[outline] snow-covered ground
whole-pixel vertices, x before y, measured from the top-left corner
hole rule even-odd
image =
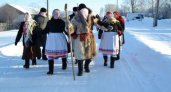
[[[152,28],[153,20],[150,18],[145,18],[142,22],[138,21],[134,21],[126,22],[125,38],[126,42],[121,53],[121,59],[115,63],[115,68],[111,69],[109,66],[105,67],[103,65],[103,58],[100,52],[98,56],[92,61],[90,66],[91,72],[89,73],[84,73],[82,77],[76,76],[76,80],[74,82],[72,73],[71,60],[69,56],[69,62],[67,70],[61,70],[61,60],[55,61],[54,74],[53,76],[49,76],[45,73],[48,71],[48,62],[41,60],[37,60],[37,66],[33,66],[29,69],[22,68],[24,62],[21,58],[22,51],[23,47],[21,42],[16,46],[14,45],[15,37],[17,33],[17,30],[8,31],[4,32],[0,32],[0,92],[171,92],[171,40],[171,20],[161,20],[157,22],[159,22],[158,27]],[[98,49],[100,41],[97,37],[97,33],[95,29],[94,32],[96,37],[97,49]],[[75,65],[75,75],[78,72],[77,65]]]

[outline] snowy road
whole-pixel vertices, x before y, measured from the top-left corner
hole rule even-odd
[[[108,64],[107,68],[103,66],[103,58],[100,52],[98,55],[91,63],[90,67],[91,73],[84,73],[82,77],[76,76],[76,80],[74,82],[73,78],[71,64],[71,60],[69,56],[69,62],[67,70],[61,70],[61,59],[55,62],[54,72],[54,76],[47,76],[46,73],[48,70],[48,61],[38,60],[37,62],[38,66],[33,66],[29,69],[22,69],[24,62],[21,58],[22,50],[22,43],[20,42],[17,47],[13,45],[17,31],[0,32],[0,88],[0,92],[171,92],[171,57],[171,27],[167,26],[171,24],[170,21],[160,21],[161,25],[156,28],[151,27],[148,23],[150,23],[148,18],[142,22],[136,21],[126,23],[126,27],[125,36],[126,42],[121,53],[121,59],[115,63],[115,68],[113,69],[110,68]],[[97,39],[97,33],[94,29],[95,37],[96,35],[97,49],[99,46],[100,40]],[[75,72],[77,75],[78,68],[75,64]],[[162,24],[166,22],[168,24]]]

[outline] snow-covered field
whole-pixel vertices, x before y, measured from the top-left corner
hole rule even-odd
[[[74,82],[72,73],[71,60],[69,56],[69,62],[67,70],[61,70],[61,59],[55,61],[54,74],[53,76],[49,76],[46,74],[48,70],[48,62],[41,60],[37,60],[37,66],[33,66],[29,69],[22,68],[24,62],[21,58],[22,50],[22,45],[21,41],[17,46],[14,45],[15,37],[17,33],[17,30],[8,31],[4,32],[0,32],[0,92],[171,92],[171,39],[171,20],[161,20],[157,22],[159,22],[158,27],[152,28],[153,20],[150,18],[145,18],[142,22],[138,21],[134,21],[126,22],[126,26],[125,35],[126,42],[121,53],[121,59],[115,63],[115,68],[111,69],[109,66],[105,67],[103,65],[103,58],[100,52],[98,55],[91,63],[90,67],[91,73],[84,73],[82,77],[76,76],[76,80]],[[100,41],[97,37],[97,33],[95,29],[94,31],[98,49]],[[75,67],[75,72],[77,75],[78,69],[77,64]]]

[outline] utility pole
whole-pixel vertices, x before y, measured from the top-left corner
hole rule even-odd
[[[155,17],[154,18],[154,23],[153,27],[156,27],[157,26],[158,14],[159,2],[159,0],[157,0],[156,5]]]
[[[152,16],[154,19],[154,1],[152,0]]]
[[[49,19],[49,0],[47,0],[47,16]]]
[[[118,0],[117,1],[117,12],[118,10]]]

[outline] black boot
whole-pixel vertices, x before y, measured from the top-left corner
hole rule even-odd
[[[41,51],[40,47],[39,46],[37,53],[40,53],[40,54],[37,58],[38,60],[41,59]]]
[[[118,54],[116,60],[119,60],[120,58],[120,54]]]
[[[62,58],[62,68],[64,71],[67,67],[67,58]]]
[[[25,65],[22,67],[28,69],[29,67],[29,59],[26,59],[25,61]]]
[[[78,64],[78,62],[75,58],[75,64]]]
[[[113,57],[111,57],[110,68],[114,68],[114,66],[115,58]]]
[[[91,61],[92,60],[85,60],[85,65],[84,66],[85,72],[89,73],[90,72],[89,65]]]
[[[47,55],[42,55],[42,59],[44,60],[48,60],[46,56]]]
[[[78,60],[78,76],[82,76],[83,74],[83,60]]]
[[[37,57],[37,59],[41,59],[41,57]]]
[[[107,66],[108,62],[108,56],[103,56],[104,60],[104,66]]]
[[[48,60],[49,66],[49,72],[47,72],[48,75],[52,75],[53,74],[54,66],[54,60]]]
[[[32,61],[32,65],[36,65],[36,59],[35,57]]]
[[[44,60],[48,60],[45,54],[45,47],[43,47],[42,52],[42,59]]]

